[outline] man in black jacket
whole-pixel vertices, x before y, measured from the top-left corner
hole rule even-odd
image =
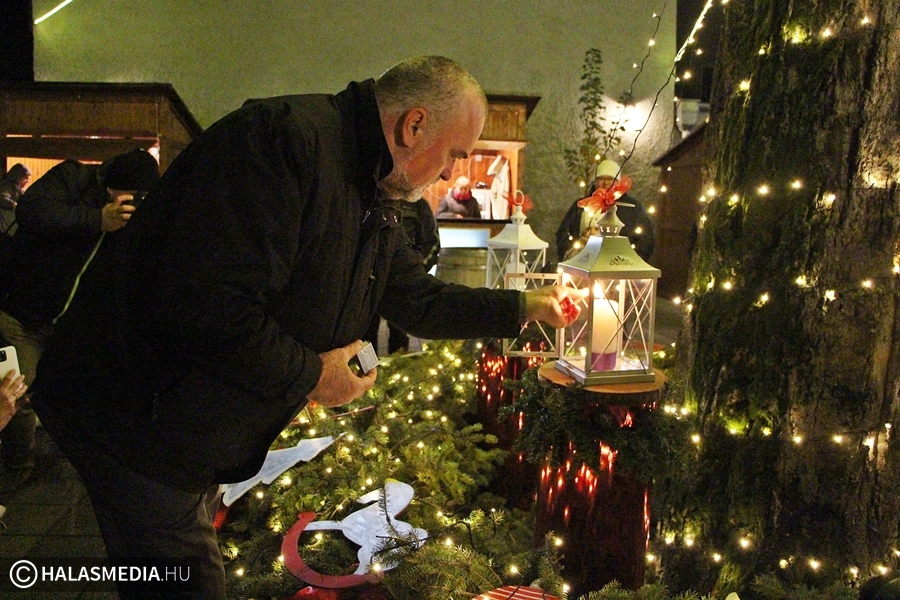
[[[110,158],[100,165],[67,160],[55,166],[28,188],[19,200],[16,211],[18,229],[9,242],[0,265],[0,332],[17,348],[20,367],[28,385],[34,380],[38,361],[53,332],[55,320],[60,316],[75,293],[81,272],[99,249],[106,236],[123,229],[135,208],[130,203],[136,191],[147,191],[160,178],[157,160],[148,152],[139,149]],[[0,478],[0,502],[29,478],[33,468],[36,418],[33,410],[26,405],[14,415],[7,427],[0,433],[3,468]]]
[[[377,313],[414,335],[427,338],[514,337],[527,317],[562,327],[567,321],[561,306],[568,290],[554,286],[528,293],[447,285],[426,273],[420,256],[404,243],[398,202],[417,200],[432,181],[450,178],[455,161],[471,153],[483,127],[487,103],[478,83],[455,62],[441,57],[424,57],[397,64],[375,81],[353,83],[336,95],[287,96],[251,102],[212,125],[177,157],[129,223],[125,248],[103,256],[113,264],[95,264],[42,361],[34,401],[44,425],[81,474],[88,489],[111,558],[121,563],[130,558],[194,559],[189,590],[167,590],[167,597],[224,597],[224,574],[212,524],[216,483],[243,481],[257,473],[273,440],[309,400],[333,408],[359,397],[374,384],[377,369],[359,377],[347,364],[363,344],[359,339]],[[94,277],[99,271],[116,277]]]

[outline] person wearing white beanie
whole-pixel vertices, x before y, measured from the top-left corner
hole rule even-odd
[[[596,220],[603,214],[577,206],[580,198],[572,203],[562,220],[556,232],[557,261],[560,262],[572,256],[582,249],[589,236],[596,233]],[[619,235],[628,237],[637,254],[645,260],[649,260],[655,248],[655,236],[654,225],[643,205],[631,195],[626,193],[618,199],[623,204],[616,213],[624,225]],[[608,189],[617,182],[621,175],[621,166],[613,160],[604,159],[595,168],[595,179],[589,187],[586,196],[591,195],[596,189]]]

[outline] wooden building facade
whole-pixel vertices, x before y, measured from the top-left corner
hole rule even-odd
[[[173,160],[202,129],[171,84],[148,83],[1,82],[0,87],[0,157],[26,157],[56,161],[70,158],[91,162],[98,162],[136,148],[153,149],[154,154],[158,153],[161,169],[165,170]]]
[[[704,178],[705,155],[703,142],[706,128],[704,123],[654,161],[653,165],[661,169],[658,203],[656,242],[653,264],[660,269],[662,274],[658,284],[658,294],[666,298],[683,297],[687,286],[699,212]]]
[[[426,190],[425,197],[434,210],[458,177],[464,175],[470,179],[473,189],[480,185],[490,189],[495,175],[490,169],[498,157],[505,159],[509,172],[508,194],[513,194],[520,188],[524,161],[523,150],[527,144],[525,131],[526,123],[540,100],[538,96],[487,94],[488,104],[488,112],[484,128],[470,159],[457,161],[450,182],[438,181]]]

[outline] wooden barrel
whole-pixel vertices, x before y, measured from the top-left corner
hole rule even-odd
[[[436,277],[445,282],[465,285],[471,287],[486,287],[487,254],[488,250],[484,248],[470,248],[464,247],[452,248],[441,248],[435,273]]]

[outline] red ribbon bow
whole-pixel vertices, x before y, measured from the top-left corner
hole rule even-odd
[[[514,211],[514,206],[521,206],[523,213],[525,213],[535,207],[530,197],[519,190],[514,195],[511,199],[507,197],[506,199],[510,207],[510,213]]]
[[[624,176],[607,189],[598,189],[590,196],[582,199],[577,202],[578,206],[589,210],[598,211],[605,213],[608,209],[611,206],[632,187],[632,181],[629,176]]]

